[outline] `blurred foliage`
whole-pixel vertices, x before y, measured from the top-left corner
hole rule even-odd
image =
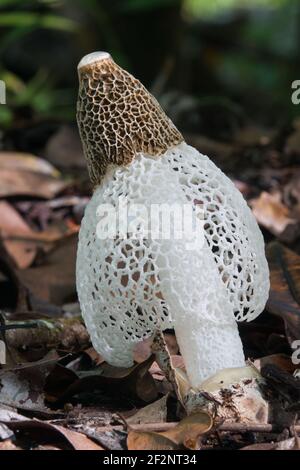
[[[248,0],[186,0],[185,5],[186,11],[187,11],[194,15],[199,15],[208,14],[212,15],[219,13],[223,10],[237,8],[253,8],[262,6],[263,7],[268,7],[275,8],[281,6],[290,0],[251,0],[251,2]]]
[[[67,118],[72,119],[74,114],[72,109],[74,105],[73,100],[73,96],[70,90],[59,89],[49,74],[46,70],[40,69],[32,79],[26,82],[11,72],[5,70],[1,75],[6,85],[7,100],[8,106],[0,106],[0,121],[3,127],[9,127],[18,114],[30,119],[34,116],[45,117]],[[68,109],[70,110],[69,116]]]
[[[300,76],[299,60],[297,48],[300,34],[300,6],[298,0],[254,0],[250,2],[244,0],[0,0],[0,76],[7,84],[7,106],[0,106],[0,125],[7,128],[25,119],[74,119],[77,88],[76,65],[82,55],[93,50],[109,50],[117,62],[139,77],[166,105],[172,101],[172,110],[180,121],[181,109],[197,109],[201,117],[193,117],[193,128],[201,127],[202,114],[210,107],[221,116],[225,108],[229,110],[246,108],[249,113],[262,119],[298,115],[298,107],[291,105],[291,82]],[[176,96],[177,110],[172,100],[168,96]]]
[[[178,1],[176,0],[153,0],[149,2],[149,0],[125,0],[121,6],[120,4],[120,9],[124,11],[131,11],[148,10],[158,8],[163,8],[163,7],[178,3]]]

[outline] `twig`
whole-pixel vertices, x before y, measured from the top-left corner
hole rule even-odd
[[[283,430],[278,426],[270,424],[253,423],[249,424],[243,423],[228,423],[224,422],[218,427],[216,431],[241,433],[248,432],[277,433]],[[131,424],[130,427],[133,431],[142,432],[163,432],[172,429],[178,425],[178,422],[169,422],[167,423],[158,423],[136,424]],[[97,428],[102,432],[120,431],[124,430],[124,426],[120,425],[112,426],[110,425]],[[292,428],[296,432],[300,432],[300,425],[296,425]]]
[[[6,342],[9,347],[17,349],[26,347],[27,348],[34,346],[40,346],[48,348],[59,348],[70,349],[86,347],[90,344],[90,339],[85,327],[82,323],[81,317],[76,317],[74,318],[59,318],[43,320],[39,320],[35,322],[36,326],[35,328],[10,328],[5,333]],[[34,323],[30,322],[30,326]]]
[[[19,324],[12,324],[0,325],[0,332],[11,330],[24,329],[28,329],[35,328],[39,327],[37,323],[21,323]]]

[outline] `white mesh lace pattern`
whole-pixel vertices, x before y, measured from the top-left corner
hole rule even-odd
[[[269,274],[265,257],[263,237],[251,212],[240,193],[229,179],[205,156],[183,142],[170,150],[157,159],[140,153],[128,167],[111,168],[94,194],[86,209],[80,232],[77,262],[77,288],[83,316],[95,347],[110,364],[126,367],[132,365],[132,347],[143,338],[149,337],[156,328],[166,329],[174,324],[174,316],[185,309],[189,316],[186,322],[189,332],[195,324],[194,336],[198,330],[206,352],[215,347],[220,357],[200,375],[204,378],[220,368],[240,366],[243,360],[242,349],[234,318],[239,321],[252,321],[263,309],[267,299],[269,287]],[[110,204],[117,206],[119,196],[127,197],[128,202],[149,204],[176,201],[200,204],[204,211],[206,244],[204,248],[206,257],[201,259],[201,254],[186,253],[181,242],[141,239],[98,239],[96,235],[97,218],[96,214],[99,204]],[[184,319],[176,316],[175,327],[185,329]],[[207,276],[203,275],[202,269],[207,269]],[[229,351],[230,341],[235,343]],[[190,340],[186,333],[185,344]],[[212,328],[205,329],[210,323]]]

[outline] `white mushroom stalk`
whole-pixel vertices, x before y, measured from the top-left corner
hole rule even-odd
[[[107,53],[94,53],[82,59],[79,65],[80,87],[78,105],[78,124],[91,179],[95,187],[94,195],[87,207],[80,231],[77,264],[77,288],[83,316],[95,348],[112,365],[127,367],[132,364],[134,345],[159,329],[174,327],[191,385],[198,388],[204,380],[223,369],[246,365],[236,321],[250,321],[260,314],[267,300],[269,288],[269,274],[264,251],[263,237],[253,216],[242,196],[230,180],[208,159],[183,141],[183,137],[164,113],[157,102],[138,81],[117,65]],[[154,206],[165,205],[169,207],[190,205],[194,215],[200,207],[204,218],[202,222],[195,216],[196,233],[204,232],[203,243],[199,245],[198,238],[180,237],[160,237],[146,236],[141,231],[142,222],[123,237],[119,233],[109,237],[99,236],[99,221],[103,225],[104,217],[99,216],[99,207],[112,207],[118,212],[122,200],[129,207],[139,204],[149,215]],[[172,218],[171,235],[176,222]]]

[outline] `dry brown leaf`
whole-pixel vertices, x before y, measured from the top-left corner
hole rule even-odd
[[[28,196],[40,198],[51,199],[64,190],[68,186],[65,182],[57,178],[50,176],[27,171],[11,170],[4,170],[0,169],[0,197],[23,196]]]
[[[287,439],[276,444],[276,449],[279,450],[300,450],[299,442],[299,438],[291,437],[293,438]]]
[[[73,431],[58,425],[51,425],[53,426],[62,434],[63,434],[68,441],[73,447],[76,450],[94,451],[105,450],[101,446],[90,439],[84,434]]]
[[[111,366],[106,363],[101,364],[99,368],[89,371],[83,371],[76,373],[70,369],[59,365],[48,375],[45,388],[47,397],[50,402],[64,401],[76,394],[86,391],[101,390],[105,390],[110,393],[110,396],[114,396],[120,398],[120,392],[122,392],[122,396],[137,398],[147,403],[154,401],[157,397],[157,392],[154,380],[149,372],[149,369],[153,361],[153,357],[140,364],[136,364],[130,368],[118,368]]]
[[[129,431],[127,441],[127,446],[128,450],[177,450],[181,448],[177,444],[161,434],[162,433],[148,432],[141,432]]]
[[[0,197],[6,197],[20,195],[39,197],[48,199],[52,198],[67,187],[66,183],[58,177],[59,173],[47,162],[39,158],[26,154],[20,154],[12,152],[0,152]]]
[[[148,359],[151,355],[152,354],[151,350],[152,338],[148,338],[143,340],[136,344],[133,351],[133,355],[135,362],[139,363],[143,362]]]
[[[73,431],[61,426],[56,425],[43,421],[37,420],[13,421],[6,424],[12,430],[21,432],[25,430],[27,435],[31,435],[35,442],[50,443],[60,444],[59,447],[65,448],[66,445],[74,450],[104,450],[101,446],[90,439],[84,434]]]
[[[0,371],[0,403],[7,405],[20,410],[25,409],[30,409],[32,413],[36,412],[48,414],[52,414],[50,410],[45,406],[43,389],[44,389],[45,378],[47,374],[55,365],[59,357],[55,351],[50,351],[43,360],[15,365],[13,368],[6,365],[4,369]],[[0,421],[5,423],[14,420],[22,420],[22,416],[19,416],[14,413],[8,412],[5,410],[0,410]]]
[[[137,343],[134,349],[133,354],[135,362],[144,362],[147,358],[151,356],[152,352],[151,351],[151,345],[153,340],[151,337]],[[178,346],[175,335],[166,333],[163,335],[167,346],[169,353],[173,355],[178,354]]]
[[[267,229],[276,236],[280,237],[282,240],[291,242],[300,234],[300,230],[298,221],[292,217],[289,210],[281,201],[281,194],[277,192],[273,193],[262,192],[258,198],[250,201],[254,216],[255,216],[259,224]]]
[[[84,351],[84,355],[85,353],[90,359],[95,366],[99,366],[105,362],[104,358],[92,347],[90,347]]]
[[[204,411],[202,412],[198,412],[183,419],[177,426],[170,430],[165,432],[164,435],[170,439],[178,444],[183,444],[187,448],[193,450],[197,450],[199,447],[199,437],[206,433],[211,429],[213,425],[213,421],[210,415]]]
[[[8,439],[12,438],[14,434],[13,431],[8,428],[5,423],[0,423],[0,441],[8,440]]]
[[[167,406],[168,394],[162,398],[139,410],[134,415],[127,419],[128,424],[136,424],[143,423],[141,424],[151,423],[155,423],[166,422],[167,418]]]
[[[246,451],[260,451],[275,450],[276,448],[276,444],[274,443],[259,443],[255,444],[252,444],[241,449],[239,450]]]
[[[33,235],[34,233],[21,216],[7,201],[0,201],[0,231],[1,235],[4,240],[4,245],[9,254],[13,258],[20,269],[28,268],[32,264],[37,252],[37,247],[34,242],[21,240],[5,240],[6,237],[10,235],[29,236]]]
[[[77,234],[75,233],[67,238],[63,238],[51,252],[46,255],[43,265],[29,268],[25,270],[20,271],[19,275],[23,283],[36,297],[57,305],[61,305],[68,302],[75,297],[76,293],[75,278],[75,267],[77,247]]]
[[[155,432],[143,432],[129,431],[128,435],[127,444],[129,450],[166,450],[179,449],[183,447],[192,450],[198,450],[200,447],[199,441],[200,437],[209,431],[213,425],[213,421],[210,415],[205,412],[198,412],[185,418],[173,428],[167,431],[159,433]]]
[[[290,344],[295,340],[299,339],[300,323],[300,256],[277,242],[273,242],[267,246],[266,252],[270,270],[270,281],[271,283],[269,299],[266,307],[269,312],[282,318],[285,324],[287,338]]]
[[[153,362],[153,363],[149,371],[155,380],[162,381],[165,379],[165,376],[161,369],[157,363],[158,362]]]
[[[0,442],[0,451],[11,451],[22,450],[21,448],[16,446],[11,440],[5,440],[4,442]]]
[[[274,354],[272,355],[266,356],[255,360],[254,362],[254,366],[260,371],[265,365],[270,364],[276,365],[278,367],[283,370],[292,374],[296,370],[297,366],[293,364],[290,357],[285,354]]]
[[[181,369],[185,370],[185,366],[183,358],[181,355],[172,355],[171,358],[172,366],[175,368]]]
[[[27,153],[7,151],[0,151],[0,168],[8,170],[29,171],[55,177],[58,177],[60,174],[48,161]]]
[[[170,355],[173,356],[178,355],[179,351],[179,347],[177,342],[176,337],[174,334],[171,334],[165,333],[163,336],[168,349]]]

